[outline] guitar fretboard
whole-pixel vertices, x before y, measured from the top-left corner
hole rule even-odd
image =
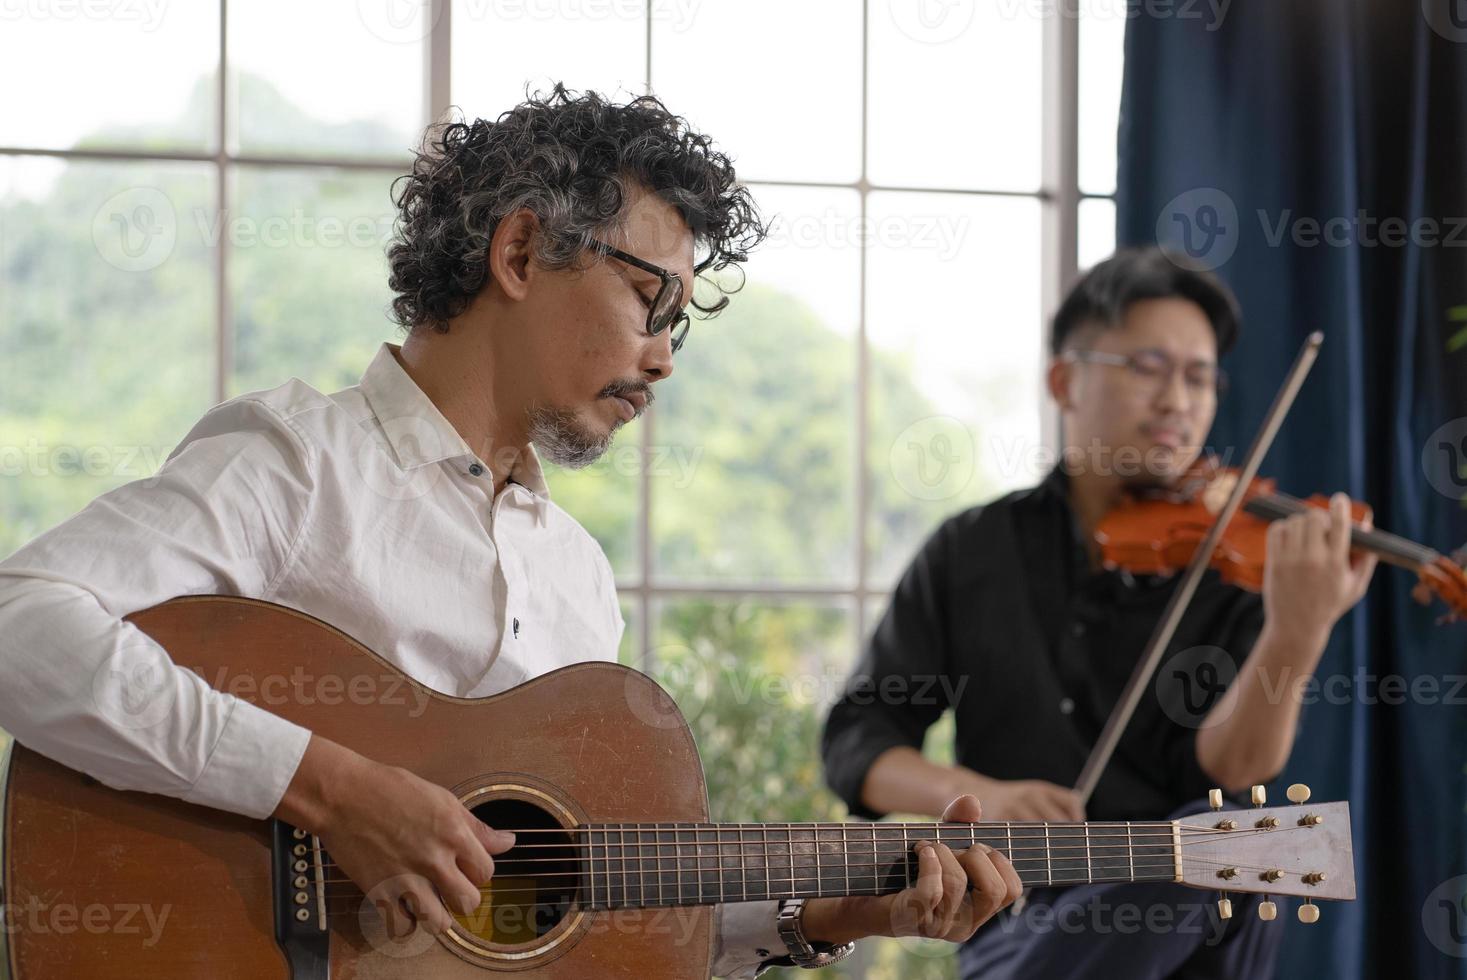
[[[1177,880],[1180,876],[1177,828],[1170,822],[988,822],[980,823],[705,824],[621,824],[584,826],[573,831],[583,870],[581,885],[589,907],[598,909],[703,905],[785,898],[888,894],[915,884],[918,866],[914,847],[920,840],[940,841],[956,851],[981,843],[1007,854],[1026,887],[1085,883]]]

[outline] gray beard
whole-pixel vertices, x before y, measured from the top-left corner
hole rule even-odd
[[[589,431],[579,422],[574,413],[564,409],[545,407],[535,407],[529,411],[529,438],[539,452],[553,464],[569,469],[584,468],[598,459],[611,447],[615,430],[602,436]]]

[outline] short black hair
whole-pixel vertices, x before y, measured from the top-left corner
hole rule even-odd
[[[1216,336],[1219,355],[1228,352],[1235,344],[1240,326],[1240,311],[1234,294],[1216,276],[1190,263],[1181,254],[1156,246],[1122,248],[1089,270],[1069,292],[1053,319],[1050,341],[1051,353],[1057,356],[1076,331],[1092,323],[1108,328],[1119,326],[1126,311],[1132,304],[1145,299],[1182,298],[1196,303],[1208,318]]]

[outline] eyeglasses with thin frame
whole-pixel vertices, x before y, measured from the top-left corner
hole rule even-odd
[[[1210,362],[1196,361],[1180,365],[1163,350],[1145,349],[1127,354],[1085,349],[1072,349],[1064,353],[1060,359],[1071,362],[1094,363],[1125,368],[1131,376],[1141,383],[1149,383],[1161,386],[1168,384],[1180,369],[1187,388],[1196,394],[1210,394],[1220,398],[1228,389],[1228,376],[1222,368]]]
[[[690,316],[681,308],[682,288],[683,284],[680,276],[665,269],[598,240],[590,239],[590,246],[597,251],[659,277],[660,286],[649,306],[646,328],[649,335],[656,336],[665,330],[671,328],[671,350],[675,353],[680,350],[685,342],[690,325]]]

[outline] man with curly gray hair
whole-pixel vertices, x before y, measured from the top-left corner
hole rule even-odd
[[[766,233],[728,158],[651,96],[619,104],[558,87],[497,117],[433,127],[398,193],[399,224],[388,253],[394,316],[408,336],[402,346],[384,342],[357,385],[326,395],[297,380],[231,399],[206,413],[154,477],[119,487],[0,563],[0,636],[6,636],[7,685],[0,686],[0,724],[25,745],[118,788],[162,793],[256,818],[274,816],[320,837],[339,867],[373,900],[394,935],[450,928],[450,910],[471,914],[515,834],[487,827],[449,789],[383,764],[204,683],[122,617],[184,593],[248,595],[293,607],[340,628],[429,688],[462,698],[486,698],[570,663],[615,659],[624,627],[609,562],[594,538],[549,499],[538,454],[568,466],[584,465],[606,450],[616,429],[643,413],[689,336],[689,305],[710,317],[729,301],[711,275],[739,263]],[[958,856],[941,843],[919,847],[917,884],[894,895],[721,905],[716,972],[749,978],[776,962],[824,963],[860,935],[920,935],[960,940],[1019,893],[1019,880],[1004,857],[975,846]],[[90,678],[146,677],[151,687],[122,700],[90,697]],[[168,706],[147,726],[108,709],[123,702]],[[945,818],[977,820],[977,801],[962,796]],[[802,923],[805,945],[786,942],[791,920]],[[694,297],[694,282],[704,273],[712,294]]]

